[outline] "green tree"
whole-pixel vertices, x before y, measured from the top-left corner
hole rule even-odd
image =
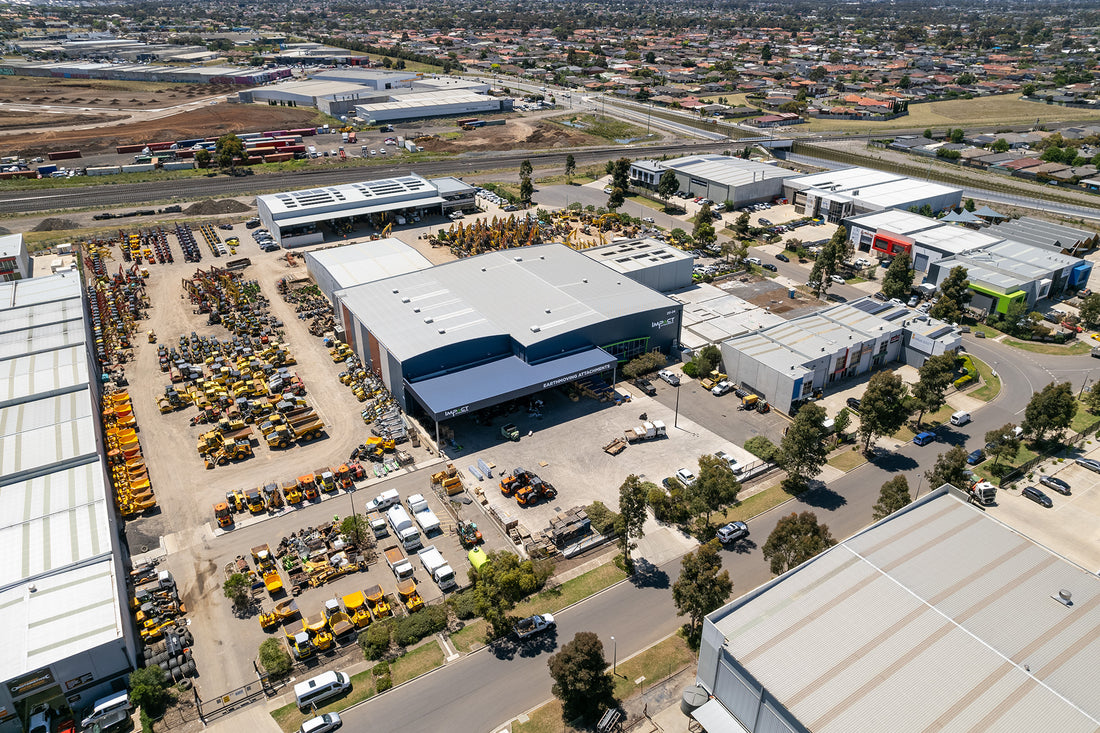
[[[696,216],[694,222],[693,238],[704,249],[714,244],[716,240],[716,233],[713,225],[711,208],[709,204],[703,204]]]
[[[996,429],[987,431],[985,435],[986,446],[986,453],[994,459],[993,466],[997,466],[1001,460],[1011,461],[1015,459],[1021,446],[1021,441],[1015,430],[1016,425],[1011,422]]]
[[[711,513],[720,511],[733,504],[741,487],[728,463],[711,454],[703,454],[698,460],[699,473],[696,479],[687,489],[691,505],[695,512],[703,514],[705,527],[709,528]]]
[[[562,703],[562,718],[568,723],[580,718],[588,722],[595,721],[606,708],[614,703],[614,682],[607,668],[602,642],[594,632],[578,632],[573,640],[564,645],[559,652],[549,658],[548,664],[554,683],[551,691]]]
[[[932,128],[926,128],[923,133],[923,137],[930,140],[933,139],[933,133],[931,129]]]
[[[838,443],[845,441],[845,432],[851,423],[851,412],[847,407],[843,407],[834,419],[834,429]]]
[[[968,456],[966,449],[960,445],[956,445],[939,455],[935,464],[925,474],[930,489],[936,489],[945,484],[950,484],[961,489],[966,488],[970,483],[966,461]]]
[[[196,164],[199,168],[207,168],[212,158],[211,154],[206,148],[195,151],[194,157]]]
[[[166,691],[168,684],[164,670],[155,665],[138,669],[131,673],[129,681],[131,702],[148,713],[151,717],[155,717],[164,707],[166,700]]]
[[[534,188],[530,176],[525,176],[521,178],[519,190],[519,199],[526,205],[530,205],[534,192]]]
[[[763,557],[770,563],[771,572],[775,575],[779,575],[816,556],[836,543],[827,526],[818,522],[816,515],[808,510],[798,514],[794,513],[780,519],[762,548]]]
[[[1003,138],[998,138],[991,146],[991,150],[996,153],[1004,153],[1009,151],[1010,147],[1008,142]]]
[[[765,43],[761,50],[760,55],[762,62],[766,65],[773,57],[773,53],[770,44]]]
[[[721,352],[718,347],[712,344],[702,347],[694,359],[700,374],[706,376],[716,369],[720,369],[722,362]]]
[[[251,583],[244,574],[238,573],[234,573],[227,578],[223,585],[223,593],[226,598],[232,601],[235,612],[242,613],[247,610],[250,604],[250,599],[249,592]]]
[[[477,613],[490,624],[487,633],[490,638],[500,638],[510,633],[513,619],[509,615],[517,602],[541,588],[551,572],[550,568],[540,563],[536,564],[529,560],[522,560],[514,553],[503,551],[493,551],[488,553],[486,562],[478,569],[469,569],[469,576],[472,583]]]
[[[568,182],[571,186],[576,169],[576,164],[574,156],[570,152],[567,156],[565,163],[564,172]]]
[[[892,371],[881,371],[872,376],[860,402],[860,435],[864,441],[864,450],[869,451],[872,440],[879,435],[891,435],[900,428],[908,417],[908,413],[904,406],[907,390],[900,377]]]
[[[689,645],[698,649],[704,617],[724,604],[732,592],[733,584],[727,571],[722,569],[722,563],[717,540],[712,540],[699,546],[696,551],[687,553],[681,560],[681,574],[673,586],[673,599],[679,615],[688,617],[688,622],[685,626],[686,635]]]
[[[1093,414],[1100,412],[1100,381],[1096,381],[1084,394],[1083,400],[1088,411]]]
[[[832,285],[831,278],[837,271],[839,266],[843,259],[845,249],[844,240],[847,230],[843,227],[839,227],[830,240],[821,248],[810,274],[810,282],[816,296],[826,291]]]
[[[968,198],[964,205],[964,209],[969,212],[973,212],[977,209],[974,199]]]
[[[363,547],[367,546],[372,537],[367,520],[363,515],[357,514],[347,517],[342,520],[340,527],[340,531],[348,538],[350,542],[358,547]]]
[[[679,182],[674,171],[670,169],[666,169],[661,175],[658,183],[657,192],[660,197],[665,200],[666,205],[673,195],[679,191]]]
[[[1095,328],[1100,326],[1100,292],[1089,295],[1082,299],[1079,311],[1081,322],[1089,328]]]
[[[647,498],[650,490],[658,487],[650,482],[645,482],[632,473],[619,488],[619,517],[616,528],[620,548],[622,552],[626,571],[632,575],[634,568],[634,562],[630,551],[638,546],[636,540],[644,536],[644,524],[647,517]]]
[[[215,155],[219,168],[235,168],[235,159],[239,158],[243,160],[246,156],[246,154],[243,142],[234,134],[227,134],[218,138],[215,145]]]
[[[908,252],[903,252],[894,256],[883,277],[882,292],[889,299],[905,299],[911,291],[916,270],[911,269],[911,264]]]
[[[878,502],[873,506],[873,520],[878,521],[908,505],[911,501],[907,479],[904,475],[899,475],[884,483],[881,488]]]
[[[961,321],[965,304],[969,303],[972,296],[966,268],[962,266],[954,266],[939,287],[939,299],[929,312],[932,317],[955,325]]]
[[[919,379],[912,389],[912,405],[918,410],[917,425],[919,429],[925,412],[934,412],[946,404],[945,395],[947,390],[951,385],[954,377],[956,357],[952,351],[944,354],[928,357],[918,371]]]
[[[949,138],[951,143],[960,144],[964,142],[965,132],[962,128],[957,128],[950,131]]]
[[[528,159],[524,159],[521,163],[519,169],[519,174],[521,178],[525,177],[529,177],[533,174],[533,169],[532,165]]]
[[[616,187],[612,187],[612,191],[608,196],[607,208],[613,211],[622,206],[625,201],[625,193],[624,189]]]
[[[612,171],[612,187],[619,188],[626,192],[629,187],[629,173],[631,161],[628,158],[622,157],[613,162]]]
[[[737,218],[734,223],[734,232],[740,236],[747,235],[750,227],[750,216],[748,212],[742,212]]]
[[[276,638],[269,638],[260,644],[258,656],[260,663],[271,678],[282,678],[289,674],[292,667],[292,660],[283,643]]]
[[[1025,409],[1025,418],[1021,426],[1024,434],[1040,442],[1044,441],[1049,436],[1055,441],[1059,441],[1075,416],[1078,406],[1070,384],[1066,382],[1061,383],[1051,382],[1038,392],[1034,394]]]
[[[787,472],[785,487],[791,493],[798,493],[806,488],[810,479],[818,473],[826,461],[828,451],[825,443],[826,431],[824,424],[827,416],[824,408],[812,402],[803,405],[796,414],[792,423],[787,429],[779,447],[776,463]]]
[[[621,371],[625,379],[633,379],[657,370],[665,366],[667,360],[661,352],[655,350],[641,354],[628,362],[623,367]]]

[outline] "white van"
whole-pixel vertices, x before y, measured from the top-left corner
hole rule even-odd
[[[965,411],[957,411],[950,418],[950,422],[952,425],[959,426],[965,425],[971,421],[971,414]]]
[[[297,704],[300,710],[309,710],[318,704],[351,688],[350,679],[342,672],[329,671],[295,685],[294,690]]]
[[[82,728],[90,728],[97,723],[102,729],[126,719],[129,715],[130,704],[127,692],[123,691],[99,699],[94,702],[92,710],[81,722]]]

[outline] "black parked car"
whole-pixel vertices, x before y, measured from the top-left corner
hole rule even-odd
[[[645,394],[651,396],[656,395],[656,388],[646,379],[638,378],[633,380],[633,384]]]
[[[846,401],[847,407],[859,413],[861,402],[859,398],[849,397]]]
[[[760,266],[764,269],[773,272],[777,272],[777,268],[774,264],[770,263],[764,263]]]
[[[782,253],[779,253],[774,257],[778,260],[784,262],[790,262],[789,257]]]
[[[969,454],[966,461],[967,465],[976,465],[984,461],[986,457],[985,452],[981,449],[976,449]]]
[[[1047,508],[1052,508],[1053,504],[1051,499],[1047,495],[1037,488],[1033,486],[1027,486],[1022,491],[1022,495],[1027,498]]]

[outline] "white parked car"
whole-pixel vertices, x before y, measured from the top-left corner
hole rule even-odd
[[[689,486],[695,482],[696,476],[692,471],[686,468],[679,468],[676,473],[676,478],[685,486]]]
[[[342,721],[337,713],[326,713],[304,721],[298,733],[328,733],[337,729],[342,726]]]
[[[845,284],[844,278],[839,275],[835,274],[830,276],[830,280],[835,283],[840,284]]]
[[[721,396],[732,390],[733,386],[728,380],[720,380],[711,390],[712,394],[716,396]]]
[[[665,369],[658,372],[658,377],[663,381],[672,386],[679,386],[680,382],[679,376],[670,370]]]

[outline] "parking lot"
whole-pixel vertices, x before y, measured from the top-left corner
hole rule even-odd
[[[698,456],[724,450],[743,464],[757,460],[741,447],[684,415],[683,405],[677,421],[674,409],[662,400],[644,395],[634,386],[620,382],[618,392],[631,400],[619,405],[583,397],[574,403],[560,389],[537,394],[543,402],[540,419],[521,411],[478,423],[468,417],[447,422],[455,433],[455,445],[445,448],[456,467],[462,471],[468,486],[480,488],[497,514],[506,520],[515,519],[532,533],[544,529],[552,517],[574,506],[584,506],[598,500],[614,510],[618,504],[618,489],[627,476],[632,473],[657,484],[683,466],[696,470]],[[550,482],[558,491],[557,499],[525,507],[501,493],[499,486],[500,475],[521,467]],[[603,447],[627,429],[642,424],[641,413],[650,421],[659,420],[666,424],[667,437],[633,443],[616,457],[603,451]],[[480,459],[496,467],[492,477],[478,482],[467,469]],[[521,436],[517,443],[501,438],[500,427],[509,423],[516,425]]]
[[[1048,460],[1035,470],[1032,479],[1022,479],[1015,490],[999,490],[997,496],[997,505],[987,508],[990,515],[1093,573],[1100,571],[1100,475],[1078,465],[1068,458],[1063,464]],[[1039,483],[1039,479],[1044,473],[1066,481],[1071,487],[1071,495],[1067,496]],[[1035,486],[1050,498],[1053,506],[1047,508],[1021,495],[1024,486]],[[1100,449],[1094,449],[1085,456],[1100,460]]]

